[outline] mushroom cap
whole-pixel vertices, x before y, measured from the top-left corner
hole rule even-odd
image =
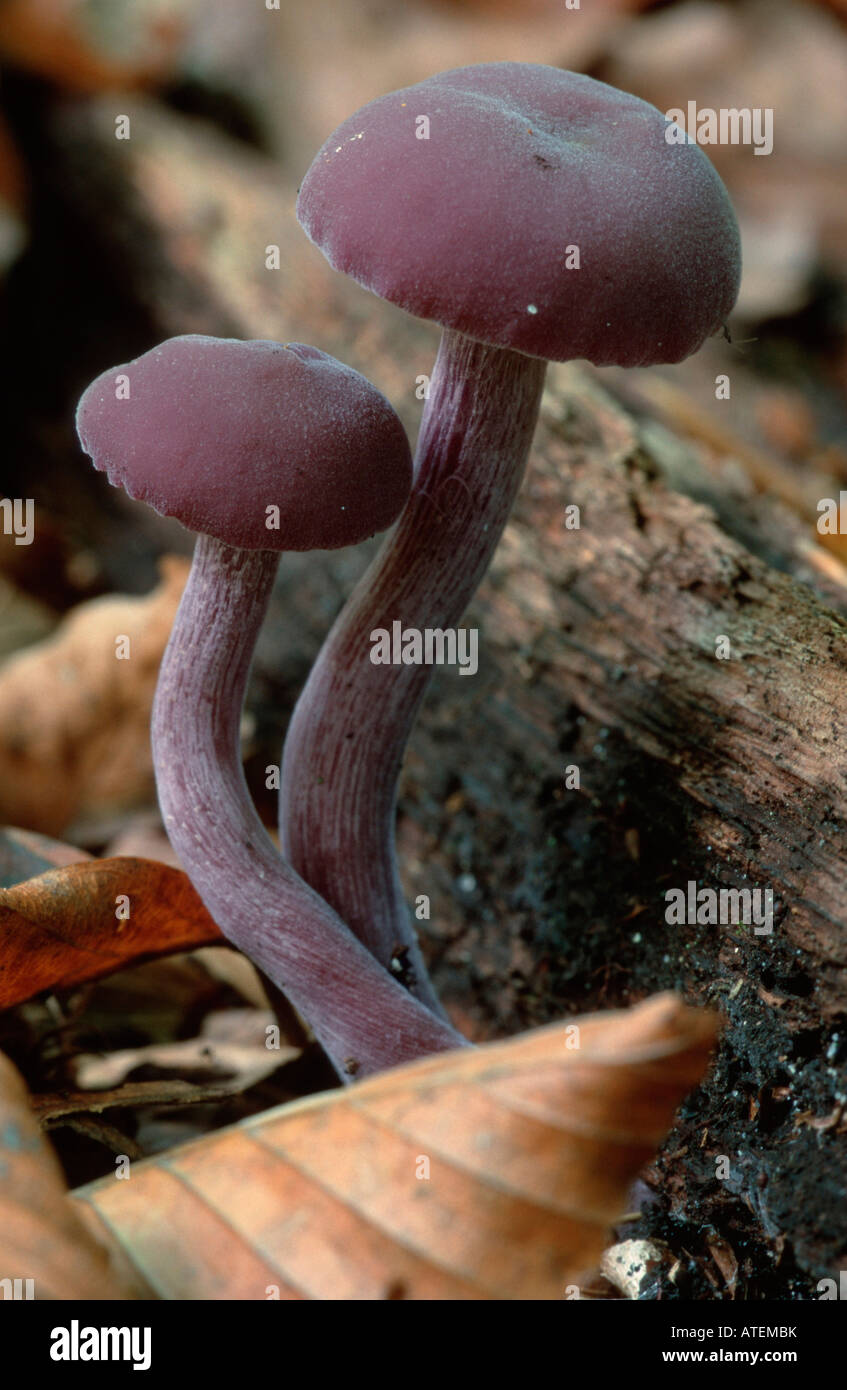
[[[737,224],[726,190],[704,152],[673,125],[648,103],[581,74],[541,65],[503,62],[454,69],[375,100],[350,117],[326,142],[303,179],[297,207],[300,222],[334,267],[406,310],[490,344],[553,360],[587,358],[599,365],[629,366],[681,361],[719,329],[734,303],[740,278],[740,244]],[[567,268],[568,247],[579,247],[579,268]],[[415,138],[421,115],[429,118],[429,138]]]
[[[405,504],[411,487],[412,467],[407,435],[390,404],[365,377],[323,352],[304,344],[227,340],[191,334],[170,339],[131,362],[105,371],[84,392],[77,411],[77,430],[84,449],[113,485],[191,528],[243,549],[286,550],[332,549],[355,543],[393,523]],[[279,507],[279,530],[268,524],[270,507]]]

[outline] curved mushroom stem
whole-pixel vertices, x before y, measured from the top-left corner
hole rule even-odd
[[[488,567],[520,485],[536,422],[547,363],[512,351],[486,346],[453,331],[444,331],[419,435],[413,491],[395,530],[341,612],[315,664],[292,717],[285,745],[280,803],[281,839],[292,865],[338,913],[384,965],[399,957],[412,965],[415,992],[434,1010],[439,1007],[422,962],[399,879],[394,830],[397,780],[406,742],[432,673],[427,665],[373,665],[371,633],[398,620],[408,629],[455,627]]]
[[[267,607],[279,557],[275,552],[238,550],[201,535],[160,673],[152,719],[153,752],[160,802],[169,839],[203,901],[226,937],[256,963],[305,1017],[344,1078],[365,1075],[430,1053],[462,1046],[466,1041],[444,1021],[437,1019],[379,965],[330,908],[281,858],[263,827],[250,798],[240,759],[239,726],[248,672],[256,640]]]

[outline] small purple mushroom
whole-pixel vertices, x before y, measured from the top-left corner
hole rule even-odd
[[[286,745],[281,796],[281,836],[290,861],[384,962],[412,937],[394,851],[396,781],[407,738],[431,672],[426,666],[377,667],[368,660],[370,633],[399,619],[406,630],[455,626],[487,568],[520,485],[534,431],[547,358],[629,366],[680,362],[721,327],[736,298],[740,276],[739,233],[725,188],[703,152],[693,143],[678,142],[663,114],[643,101],[582,75],[542,66],[500,63],[452,70],[369,103],[330,136],[304,177],[297,208],[301,224],[335,268],[409,312],[438,322],[444,329],[419,435],[412,494],[396,529],[334,626],[296,708]],[[343,750],[345,733],[356,728],[356,744]]]
[[[282,550],[327,549],[354,543],[392,523],[407,497],[412,464],[405,432],[389,404],[364,377],[310,346],[186,336],[167,341],[135,361],[102,374],[88,387],[78,406],[77,427],[84,449],[112,483],[200,533],[187,585],[161,667],[151,726],[159,798],[169,838],[201,897],[226,936],[261,968],[305,1016],[343,1076],[362,1075],[465,1042],[451,1027],[416,1000],[372,956],[329,907],[279,856],[253,808],[241,765],[238,730],[250,663]]]

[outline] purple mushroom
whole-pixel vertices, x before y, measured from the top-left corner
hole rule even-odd
[[[282,550],[329,549],[357,542],[392,523],[408,495],[412,465],[406,436],[391,406],[364,377],[310,346],[186,336],[167,341],[129,364],[106,371],[89,386],[78,405],[77,428],[84,448],[111,482],[199,533],[192,568],[160,672],[153,713],[152,740],[158,790],[168,836],[199,893],[225,935],[260,967],[304,1015],[343,1076],[363,1075],[425,1054],[461,1045],[463,1038],[419,1002],[375,960],[332,910],[280,857],[257,816],[244,778],[239,749],[239,724],[250,663]]]
[[[735,300],[740,276],[739,233],[725,187],[699,147],[682,141],[657,108],[585,76],[543,66],[500,63],[453,70],[373,101],[329,137],[305,176],[297,205],[300,222],[334,268],[413,314],[439,322],[444,330],[419,434],[412,494],[399,523],[335,624],[298,703],[286,743],[281,796],[281,837],[292,863],[384,963],[413,939],[394,851],[396,781],[406,741],[431,672],[425,665],[374,666],[368,658],[371,633],[400,621],[405,630],[453,628],[485,573],[520,485],[535,425],[547,358],[629,366],[680,362],[721,327]],[[353,746],[342,742],[351,727],[358,731]]]

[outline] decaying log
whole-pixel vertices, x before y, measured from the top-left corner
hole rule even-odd
[[[843,1266],[847,1253],[844,1063],[847,1056],[847,742],[847,572],[784,501],[756,495],[737,460],[725,473],[689,442],[630,412],[585,368],[552,368],[528,478],[487,581],[466,618],[480,629],[480,671],[472,680],[439,671],[406,760],[399,830],[410,900],[427,894],[433,915],[420,928],[440,987],[457,1020],[477,1037],[499,1035],[591,1005],[623,1002],[668,985],[721,1006],[730,1021],[713,1078],[689,1104],[652,1178],[657,1191],[628,1234],[657,1236],[693,1256],[676,1287],[708,1297],[727,1290],[707,1247],[709,1225],[739,1234],[739,1288],[752,1297],[815,1296],[814,1280]],[[436,334],[330,273],[293,220],[293,194],[270,164],[208,130],[133,100],[131,143],[116,150],[111,107],[93,105],[62,112],[52,132],[56,186],[72,203],[155,336],[194,331],[313,341],[370,375],[414,428],[420,409],[415,384],[432,364]],[[262,711],[289,707],[322,634],[366,558],[365,552],[286,561],[260,654],[255,690],[257,769],[274,749]],[[771,889],[775,901],[772,933],[756,935],[752,924],[667,923],[665,892],[694,881],[699,888]],[[279,270],[265,268],[269,246],[279,246]],[[729,1176],[716,1178],[719,1156],[728,1156]]]

